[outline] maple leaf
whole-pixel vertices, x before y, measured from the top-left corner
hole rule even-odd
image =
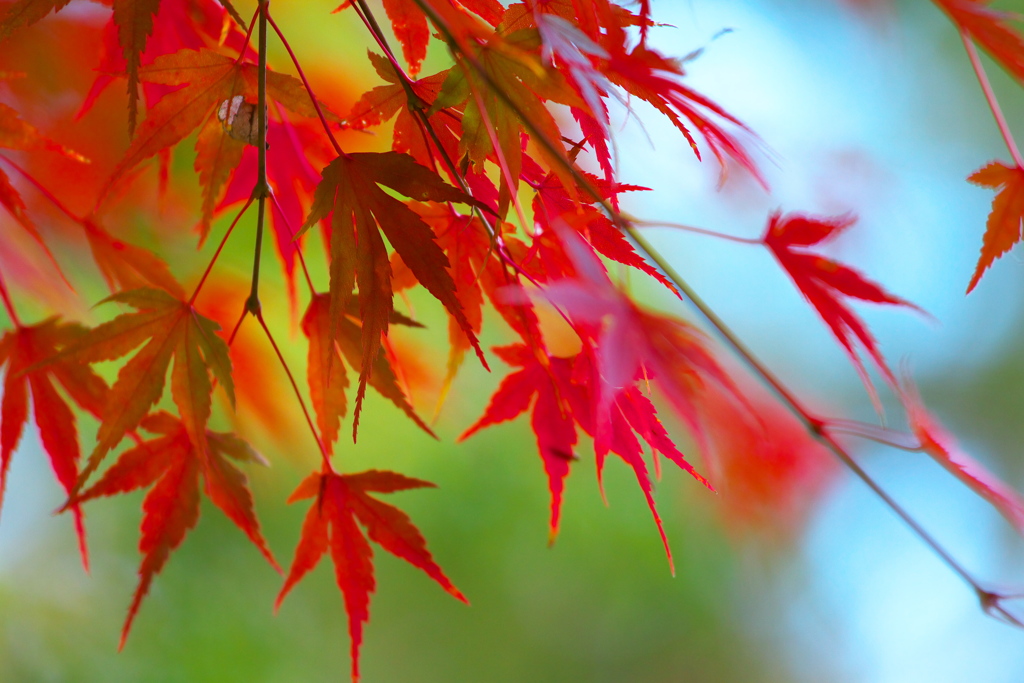
[[[988,0],[933,0],[947,14],[954,23],[982,45],[987,52],[1020,82],[1024,83],[1024,38],[1007,22],[1012,19],[1020,20],[1019,14],[993,9],[989,5]]]
[[[534,219],[541,231],[551,231],[553,223],[561,221],[576,229],[598,253],[612,260],[637,269],[651,276],[667,287],[674,295],[679,296],[673,284],[659,271],[638,254],[633,246],[605,213],[592,203],[586,203],[573,199],[555,174],[546,174],[541,178],[529,180],[536,192],[533,203]],[[583,177],[606,198],[615,198],[620,192],[646,190],[650,189],[633,185],[609,184],[588,173],[582,172]]]
[[[967,293],[971,292],[980,280],[985,270],[991,266],[994,261],[1012,248],[1021,238],[1022,219],[1024,221],[1024,169],[994,161],[969,176],[968,180],[976,184],[996,190],[978,263],[967,289]]]
[[[762,186],[768,187],[755,162],[739,139],[715,120],[720,119],[756,141],[752,132],[739,120],[709,98],[675,80],[684,74],[680,64],[650,49],[642,42],[628,52],[623,41],[610,46],[606,42],[610,56],[603,71],[612,82],[631,94],[648,102],[669,119],[688,141],[697,158],[701,158],[697,143],[684,120],[689,122],[701,135],[722,167],[722,181],[725,175],[725,155],[732,157],[751,173]]]
[[[746,402],[739,406],[733,397],[723,392],[712,390],[705,392],[701,407],[712,446],[706,450],[708,470],[719,494],[714,503],[728,531],[745,536],[753,534],[766,536],[772,548],[785,548],[785,542],[795,539],[838,474],[837,464],[799,421],[772,396],[755,386],[744,384],[740,386]]]
[[[118,29],[118,36],[126,64],[129,114],[128,124],[130,138],[134,135],[138,111],[138,100],[140,60],[148,38],[153,31],[154,19],[160,5],[160,0],[113,0],[113,20]]]
[[[211,113],[224,102],[239,96],[254,102],[257,94],[257,66],[205,49],[197,51],[184,49],[172,54],[159,57],[147,66],[140,68],[138,77],[143,81],[171,86],[185,86],[164,96],[148,113],[127,151],[107,182],[107,189],[126,172],[145,159],[176,144],[207,120]],[[318,115],[300,80],[288,75],[267,71],[267,96],[299,115],[310,117]],[[212,142],[208,139],[213,133],[209,131],[200,148],[202,160],[210,159]],[[222,183],[227,180],[223,165],[208,172],[208,177]],[[227,131],[221,131],[222,136],[227,136]]]
[[[468,600],[448,579],[427,550],[424,538],[405,513],[372,497],[369,493],[388,493],[416,488],[435,487],[432,483],[386,471],[370,470],[356,474],[314,473],[302,481],[289,499],[289,503],[308,498],[316,499],[306,516],[292,566],[274,605],[278,609],[289,591],[314,567],[329,549],[334,564],[336,579],[343,596],[348,617],[353,682],[359,679],[359,651],[362,643],[363,627],[369,617],[369,599],[376,586],[372,562],[373,550],[356,521],[364,527],[370,539],[392,554],[420,569],[458,600],[468,604]]]
[[[309,340],[307,374],[312,403],[317,416],[317,423],[326,446],[330,452],[338,436],[340,419],[345,416],[347,409],[346,391],[348,380],[339,350],[353,367],[362,367],[361,328],[349,315],[343,315],[337,325],[337,338],[331,341],[330,296],[325,294],[317,294],[312,299],[302,321],[302,330]],[[406,397],[386,356],[378,354],[367,382],[382,395],[390,400],[422,429],[430,435],[436,438],[433,432],[418,416]],[[412,323],[393,312],[390,322],[402,324]]]
[[[524,344],[505,347],[495,347],[491,350],[507,364],[520,369],[506,376],[492,396],[482,416],[458,438],[459,443],[486,427],[514,419],[530,408],[532,402],[531,424],[546,474],[551,498],[550,507],[549,538],[554,539],[558,532],[565,479],[568,475],[570,463],[577,458],[574,452],[577,441],[577,434],[571,408],[563,397],[572,371],[572,365],[569,359],[540,356]]]
[[[434,112],[432,108],[450,71],[446,70],[411,82],[409,86],[415,98],[411,98],[394,66],[384,57],[369,51],[368,56],[377,73],[388,85],[378,86],[363,94],[353,106],[346,120],[346,125],[356,128],[364,128],[382,123],[397,115],[393,131],[393,150],[408,153],[422,165],[431,164],[429,134],[421,129],[413,112],[414,106],[430,116],[428,120],[443,149],[451,159],[458,159],[459,140],[462,136],[461,113],[452,107]]]
[[[354,415],[354,426],[358,421],[363,397],[381,345],[381,335],[386,334],[393,309],[391,270],[381,232],[424,287],[439,300],[466,333],[485,367],[486,361],[458,298],[449,269],[450,264],[429,226],[405,204],[384,191],[381,185],[416,200],[478,204],[476,200],[444,182],[440,177],[405,154],[387,152],[383,153],[357,153],[338,157],[323,169],[321,182],[317,187],[311,209],[302,230],[331,214],[330,317],[330,339],[340,339],[338,325],[354,287],[358,283],[359,316],[362,326],[362,361]]]
[[[670,548],[653,496],[653,489],[637,434],[649,445],[656,457],[660,453],[712,491],[710,483],[694,469],[674,444],[659,419],[652,403],[634,385],[617,391],[607,405],[602,405],[600,379],[593,376],[593,363],[586,352],[572,357],[550,357],[525,345],[514,345],[507,347],[497,347],[492,350],[510,366],[521,368],[505,377],[492,397],[482,416],[458,438],[461,442],[483,428],[514,419],[532,406],[531,423],[548,480],[551,498],[550,507],[549,540],[553,541],[558,532],[565,481],[572,461],[576,460],[577,424],[589,435],[595,438],[598,482],[603,494],[602,474],[607,453],[612,451],[633,469],[659,531],[673,574],[674,570]],[[599,424],[604,426],[603,446],[597,442]]]
[[[576,330],[586,344],[593,347],[600,388],[596,411],[595,448],[600,453],[605,451],[609,413],[616,393],[634,384],[637,378],[654,378],[679,415],[698,439],[703,438],[698,408],[700,393],[708,382],[718,385],[739,399],[739,394],[709,349],[706,336],[688,322],[642,309],[612,283],[603,264],[580,234],[572,230],[563,222],[555,221],[552,227],[559,240],[542,241],[542,249],[552,250],[551,242],[563,249],[548,257],[571,268],[575,273],[544,285],[543,298],[562,309],[574,322]]]
[[[153,486],[144,499],[139,549],[143,559],[138,572],[139,581],[124,624],[119,647],[123,648],[138,610],[154,578],[162,569],[171,553],[180,545],[199,518],[199,481],[202,476],[205,494],[254,544],[276,571],[281,572],[260,531],[246,477],[231,461],[267,464],[263,458],[244,441],[232,434],[204,431],[204,447],[199,447],[185,424],[167,413],[159,412],[141,419],[140,427],[158,436],[125,451],[94,485],[70,501],[77,506],[90,499],[124,493]]]
[[[122,357],[141,345],[141,349],[121,368],[103,412],[96,445],[82,474],[83,479],[95,469],[109,450],[116,446],[127,433],[136,427],[162,395],[167,371],[173,357],[174,365],[171,375],[171,395],[190,438],[202,457],[207,457],[206,425],[211,413],[211,371],[223,387],[234,406],[234,389],[227,346],[216,333],[220,326],[198,313],[194,307],[162,290],[142,288],[114,294],[104,301],[124,303],[138,310],[134,313],[126,313],[89,331],[58,356],[91,363]]]
[[[112,292],[148,287],[154,287],[165,290],[174,297],[183,298],[185,294],[181,286],[173,276],[165,262],[151,251],[116,238],[111,235],[104,229],[95,215],[90,215],[81,220],[95,261],[104,279]]]
[[[224,6],[216,0],[172,0],[159,3],[159,7],[152,20],[154,30],[146,40],[138,59],[140,65],[149,65],[158,57],[176,52],[184,48],[195,50],[205,47],[225,46],[240,53],[245,49],[249,55],[254,54],[250,48],[244,48],[245,42],[244,33],[231,19]],[[129,70],[125,52],[127,46],[123,45],[121,37],[122,30],[113,14],[103,30],[101,58],[95,69],[97,74],[76,116],[80,119],[94,106],[98,98],[119,74],[127,74]],[[161,97],[174,90],[171,86],[141,82],[141,89],[147,108],[152,107]],[[138,84],[138,68],[136,68],[136,79]]]
[[[430,225],[436,234],[438,243],[448,257],[458,299],[462,302],[469,323],[474,333],[479,334],[482,327],[484,299],[485,295],[507,324],[524,339],[538,338],[537,323],[532,310],[508,303],[501,292],[502,288],[516,283],[515,274],[499,253],[499,248],[509,260],[526,261],[528,247],[514,236],[515,228],[511,224],[499,222],[502,235],[493,237],[478,218],[457,213],[447,206],[431,206],[413,203],[412,208]],[[465,354],[472,346],[469,338],[455,319],[449,316],[449,335],[450,349],[447,374],[440,395],[445,395],[464,360]],[[399,290],[416,284],[415,277],[398,255],[393,255],[394,289]]]
[[[0,20],[0,41],[6,40],[11,33],[18,29],[32,25],[47,16],[51,11],[56,12],[64,8],[72,0],[19,0],[9,6]]]
[[[915,386],[905,379],[900,396],[908,415],[908,420],[915,435],[919,440],[921,449],[968,487],[990,504],[1009,521],[1018,533],[1024,535],[1024,497],[959,448],[955,441],[926,409]]]
[[[499,214],[503,216],[514,199],[523,165],[523,136],[528,127],[537,131],[555,145],[561,138],[559,127],[544,101],[585,109],[586,104],[565,81],[560,72],[545,65],[539,57],[541,42],[537,29],[520,29],[505,35],[495,32],[482,41],[473,43],[474,66],[460,59],[448,76],[430,112],[465,103],[462,124],[463,133],[459,145],[459,158],[466,158],[478,172],[483,172],[485,161],[493,155],[501,170]],[[553,158],[543,146],[538,151],[567,186],[572,186],[565,159]],[[482,68],[486,78],[477,73],[475,64]],[[504,93],[502,98],[496,94],[497,89]]]
[[[61,349],[76,342],[86,331],[80,326],[52,318],[34,326],[19,326],[0,337],[0,366],[7,365],[0,411],[0,508],[2,504],[8,469],[28,418],[28,398],[31,393],[33,413],[42,445],[48,456],[56,478],[69,495],[77,482],[80,453],[75,415],[53,385],[56,379],[78,406],[99,417],[105,404],[108,390],[105,382],[87,366],[66,358],[43,367],[37,364],[58,354]],[[79,506],[75,504],[72,508],[83,564],[89,568],[83,516]]]
[[[793,280],[799,290],[826,323],[849,357],[874,398],[874,391],[865,369],[854,348],[855,341],[862,345],[887,380],[895,386],[895,379],[868,328],[840,297],[844,296],[871,302],[906,306],[923,313],[919,307],[889,293],[851,268],[806,250],[810,247],[832,238],[855,222],[853,217],[821,218],[777,212],[770,215],[763,241]]]
[[[88,163],[88,159],[74,151],[43,135],[35,127],[21,119],[16,110],[0,102],[0,148],[27,151],[52,151],[79,162]],[[27,212],[25,203],[5,172],[0,168],[0,202],[44,250],[56,266],[56,262]],[[0,74],[0,81],[4,80]]]
[[[396,37],[400,43],[411,74],[415,75],[419,72],[422,61],[425,59],[430,36],[425,15],[412,0],[383,0],[383,6],[390,20]]]

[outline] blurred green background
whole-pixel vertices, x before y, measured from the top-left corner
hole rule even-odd
[[[387,402],[369,397],[356,447],[340,442],[344,470],[393,469],[440,486],[383,497],[407,512],[424,533],[434,557],[473,605],[460,605],[414,568],[376,549],[377,579],[361,660],[365,681],[909,682],[1024,681],[1024,641],[1020,633],[984,617],[969,591],[856,482],[840,477],[810,513],[804,529],[730,532],[721,520],[723,504],[684,474],[667,467],[656,497],[675,556],[677,575],[672,578],[653,523],[630,470],[613,458],[606,467],[607,508],[600,497],[587,451],[568,480],[561,534],[552,548],[547,543],[548,496],[535,445],[524,418],[454,445],[454,438],[478,416],[505,369],[488,376],[470,361],[456,383],[431,441]],[[636,213],[755,237],[773,208],[831,214],[856,210],[861,224],[830,251],[936,315],[938,326],[902,313],[861,308],[894,365],[909,357],[926,399],[970,452],[1021,489],[1024,388],[1020,258],[1003,258],[969,299],[963,296],[992,196],[963,182],[970,172],[1005,153],[955,32],[930,2],[860,3],[766,0],[680,3],[654,2],[656,44],[672,55],[707,48],[689,67],[693,84],[750,125],[770,147],[768,196],[738,174],[716,193],[717,168],[696,163],[684,142],[638,105],[646,130],[623,123],[618,156],[623,180],[653,187],[629,206]],[[205,500],[200,522],[155,581],[123,653],[115,650],[136,577],[141,494],[87,505],[93,572],[83,574],[68,519],[50,515],[63,499],[30,432],[12,466],[0,529],[0,681],[339,681],[349,676],[347,622],[329,559],[293,591],[275,617],[271,607],[282,582],[242,534]],[[874,419],[861,385],[825,330],[765,254],[664,231],[651,234],[719,311],[788,382],[835,414]],[[885,485],[974,571],[984,578],[1024,588],[1021,540],[990,510],[922,456],[858,444],[857,452]],[[273,467],[248,469],[268,543],[282,564],[290,562],[306,506],[283,501],[317,461],[304,436],[280,442],[259,429],[257,415],[238,416]],[[368,79],[368,65],[351,51],[359,39],[350,13],[327,17],[325,7],[280,5],[275,15],[302,55],[334,54],[354,62],[342,77]],[[419,361],[442,374],[444,323],[426,300],[412,299],[433,330],[403,332],[403,340],[427,346]],[[276,332],[300,368],[305,342],[288,327],[282,283],[267,281],[264,308],[281,312]],[[1012,127],[1024,113],[1022,91],[988,63]],[[244,283],[250,246],[236,239],[225,263]],[[174,158],[175,178],[190,188],[191,160],[186,152]],[[422,395],[416,406],[430,416],[434,397]],[[637,286],[662,306],[672,306],[660,293]],[[487,343],[508,341],[492,330]]]

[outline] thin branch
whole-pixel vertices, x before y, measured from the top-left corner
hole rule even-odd
[[[193,304],[214,266],[228,239],[239,221],[253,201],[251,196],[238,213],[230,225],[215,252],[189,300],[189,305]]]
[[[252,18],[249,21],[249,27],[246,31],[246,38],[242,43],[242,48],[239,52],[239,58],[233,61],[238,66],[246,56],[246,52],[249,48],[249,42],[253,35],[253,29],[256,28],[256,20],[259,16],[259,6],[257,6]],[[242,28],[246,28],[243,23]]]
[[[1024,160],[1018,148],[1005,118],[998,103],[990,82],[984,69],[970,33],[965,29],[961,28],[960,35],[974,71],[1006,145],[1017,167],[1024,169]]]
[[[630,223],[635,226],[662,227],[669,228],[743,244],[756,245],[764,245],[763,239],[753,238],[746,238],[716,231],[683,224],[665,221],[636,219],[631,217]]]
[[[732,331],[648,242],[634,228],[627,228],[628,233],[638,244],[646,256],[656,264],[732,349],[779,397],[784,406],[803,423],[806,430],[813,438],[823,445],[867,486],[881,500],[956,574],[975,591],[981,601],[987,592],[975,578],[928,532],[866,472],[828,431],[826,423],[813,415],[752,353]]]
[[[904,432],[858,421],[841,419],[830,419],[825,421],[824,428],[831,433],[857,437],[875,442],[895,449],[913,452],[919,452],[923,450],[923,445],[914,435]]]
[[[309,271],[300,247],[302,245],[297,245],[295,253],[299,260],[301,268],[311,294],[316,295],[316,290],[312,282]],[[291,236],[293,241],[297,238],[293,226],[289,223],[285,214],[275,194],[271,192],[270,197],[281,218],[284,222]]]
[[[301,409],[322,456],[323,465],[326,470],[333,473],[328,453],[318,432],[315,427],[295,379],[284,357],[265,322],[261,310],[253,313],[262,327],[290,382]]]
[[[297,73],[312,101],[313,106],[327,135],[331,142],[338,156],[347,157],[347,155],[340,146],[331,130],[325,115],[315,94],[292,48],[272,17],[267,13],[267,19],[288,53],[296,69]]]

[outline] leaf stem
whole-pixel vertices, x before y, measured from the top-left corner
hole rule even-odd
[[[631,218],[630,223],[635,226],[664,227],[707,236],[743,244],[755,245],[762,246],[764,243],[762,239],[741,237],[721,232],[678,223],[654,220],[647,220]]]
[[[924,448],[919,439],[908,433],[858,421],[841,419],[828,419],[825,425],[825,429],[834,434],[842,434],[868,440],[900,450],[911,452],[921,452]]]
[[[0,275],[0,298],[2,298],[4,306],[11,321],[17,329],[21,329],[23,326],[17,314],[5,283],[1,272]]]
[[[1012,133],[999,105],[990,82],[982,64],[976,47],[970,33],[964,28],[960,28],[960,35],[972,66],[1001,134],[1013,160],[1018,168],[1024,169],[1024,160],[1013,137]]]
[[[344,157],[348,156],[341,148],[329,126],[327,119],[313,90],[292,48],[282,32],[277,25],[272,16],[267,13],[267,19],[288,53],[296,69],[298,75],[311,99],[313,106],[328,137],[338,156]]]
[[[212,270],[216,262],[228,239],[241,218],[252,203],[253,200],[251,196],[240,210],[230,225],[215,252],[188,302],[191,306],[194,303],[199,293]]]
[[[247,26],[243,22],[242,26],[247,29],[244,39],[242,47],[239,52],[238,58],[236,59],[235,64],[240,64],[245,57],[248,50],[252,32],[260,15],[260,8],[258,6]]]
[[[302,245],[298,245],[295,252],[300,264],[305,280],[312,296],[316,294],[316,290],[312,282],[309,271],[300,247]],[[288,222],[285,214],[275,194],[271,192],[270,197],[281,218],[284,222],[293,240],[297,238],[292,225]]]
[[[327,471],[334,473],[328,453],[318,432],[315,427],[295,379],[284,357],[265,322],[261,311],[257,311],[252,314],[257,318],[266,335],[290,382],[306,421],[321,453],[323,464]]]

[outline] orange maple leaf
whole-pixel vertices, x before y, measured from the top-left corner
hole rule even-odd
[[[219,106],[241,96],[248,102],[255,102],[257,94],[257,65],[238,60],[208,49],[196,51],[184,49],[175,53],[158,57],[150,64],[139,69],[139,77],[142,81],[170,86],[185,86],[164,96],[148,113],[125,155],[112,174],[103,193],[121,176],[142,161],[178,143],[194,130],[208,120]],[[231,138],[220,122],[209,123],[197,142],[197,161],[209,205],[208,196],[216,196],[239,157],[243,144]],[[298,79],[288,75],[267,71],[267,90],[269,98],[301,116],[313,117],[317,115],[311,99]]]
[[[211,370],[234,403],[234,391],[227,345],[216,333],[220,325],[198,313],[191,303],[183,301],[162,290],[142,288],[116,294],[105,300],[124,303],[138,310],[124,314],[87,332],[75,343],[68,346],[57,358],[68,357],[89,363],[119,358],[143,344],[141,349],[121,368],[103,412],[96,444],[78,486],[95,470],[109,450],[116,446],[127,433],[136,427],[162,395],[167,371],[173,357],[174,365],[171,375],[171,393],[190,438],[202,456],[207,457],[206,425],[211,413]]]
[[[991,8],[987,0],[933,0],[950,17],[955,24],[980,43],[988,53],[1019,81],[1024,82],[1024,40],[1018,31],[1009,24],[1009,20],[1021,18],[1017,14]]]
[[[997,192],[992,204],[992,210],[989,216],[978,263],[966,292],[970,293],[980,280],[983,273],[996,260],[1012,248],[1021,238],[1021,229],[1024,218],[1024,170],[1018,166],[1010,166],[998,161],[994,161],[969,176],[968,180],[976,184],[993,189]]]

